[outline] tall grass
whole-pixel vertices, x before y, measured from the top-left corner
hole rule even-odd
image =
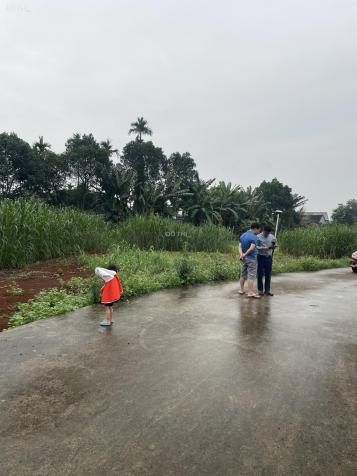
[[[225,228],[210,224],[205,224],[201,226],[197,226],[168,218],[165,218],[153,215],[143,215],[129,218],[118,227],[116,234],[118,241],[124,241],[141,249],[150,249],[172,251],[185,251],[225,252],[229,251],[232,245],[233,237],[232,233]]]
[[[325,259],[332,259],[345,257],[349,257],[353,251],[357,250],[357,226],[340,225],[330,224],[332,225],[313,226],[284,231],[280,235],[278,240],[281,251],[286,254],[297,257],[306,256],[313,256]]]
[[[72,255],[80,250],[91,252],[103,252],[108,248],[111,238],[111,227],[98,215],[85,213],[69,208],[54,208],[36,199],[25,199],[21,198],[17,200],[4,199],[0,200],[0,268],[8,268],[19,267],[36,261]]]

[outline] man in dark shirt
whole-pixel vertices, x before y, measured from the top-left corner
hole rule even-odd
[[[248,283],[248,297],[257,299],[260,297],[254,291],[254,282],[257,272],[257,252],[256,248],[257,236],[260,231],[260,225],[257,223],[252,223],[251,228],[240,236],[239,251],[240,258],[242,262],[240,284],[240,293],[241,295],[245,294],[244,287],[246,280]]]

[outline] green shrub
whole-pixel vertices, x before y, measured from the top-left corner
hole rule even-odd
[[[101,301],[101,289],[103,285],[103,282],[96,277],[92,277],[87,280],[88,288],[88,292],[90,299],[91,303],[100,303]]]
[[[175,268],[181,284],[188,284],[193,282],[194,280],[192,274],[193,271],[196,265],[195,261],[191,257],[186,254],[182,256],[177,258],[175,262]]]
[[[240,271],[240,266],[239,262],[238,257],[232,262],[225,260],[221,257],[214,257],[213,264],[213,280],[217,280],[238,279]]]

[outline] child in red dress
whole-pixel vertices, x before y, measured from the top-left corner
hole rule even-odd
[[[96,276],[100,277],[105,283],[101,290],[101,303],[106,306],[106,319],[99,324],[104,327],[108,327],[112,325],[113,321],[113,304],[120,299],[121,293],[123,292],[123,288],[118,277],[117,273],[117,269],[115,265],[109,265],[107,268],[96,267],[95,272]]]

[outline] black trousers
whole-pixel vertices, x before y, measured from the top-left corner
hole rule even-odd
[[[270,292],[271,277],[272,269],[272,257],[264,256],[258,254],[257,258],[258,266],[257,275],[257,279],[258,291],[268,293]],[[264,288],[263,285],[263,277],[265,277],[264,284]]]

